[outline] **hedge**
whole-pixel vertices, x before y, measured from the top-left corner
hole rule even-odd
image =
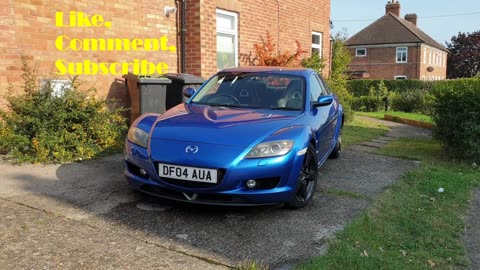
[[[354,97],[369,95],[368,94],[371,87],[375,87],[381,82],[383,82],[389,91],[396,92],[405,92],[410,90],[414,90],[421,89],[429,91],[432,87],[432,85],[436,82],[432,81],[412,80],[385,80],[369,79],[365,80],[351,80],[347,82],[347,88]]]
[[[437,125],[437,129],[435,136],[442,141],[445,148],[445,152],[454,158],[480,161],[480,79],[456,79],[458,80],[442,81],[436,82],[433,87],[433,93],[435,97],[435,101],[433,105],[433,119]]]

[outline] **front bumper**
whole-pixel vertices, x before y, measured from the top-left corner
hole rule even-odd
[[[293,148],[286,156],[258,159],[248,159],[238,158],[243,156],[250,150],[225,146],[199,145],[205,149],[211,149],[204,156],[200,155],[195,158],[181,158],[173,155],[154,153],[127,141],[125,147],[125,168],[124,173],[131,187],[145,193],[173,200],[201,204],[230,205],[263,205],[283,203],[290,201],[295,192],[303,161],[303,155],[297,155]],[[207,184],[181,180],[159,178],[158,170],[158,162],[166,162],[174,165],[213,168],[217,168],[223,172],[222,179],[216,184]],[[257,188],[248,188],[246,183],[250,178],[257,181]],[[139,172],[140,167],[148,173],[142,176]],[[162,149],[167,153],[174,149]],[[173,146],[165,144],[165,148]],[[184,149],[184,145],[180,145],[179,148]]]

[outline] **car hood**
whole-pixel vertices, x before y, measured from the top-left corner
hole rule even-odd
[[[297,111],[276,111],[238,108],[214,107],[203,105],[199,105],[181,104],[161,115],[156,122],[151,135],[152,140],[158,139],[207,143],[247,147],[252,147],[279,129],[284,127],[301,117],[301,113]]]

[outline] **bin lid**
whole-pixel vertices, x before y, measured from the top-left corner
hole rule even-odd
[[[171,84],[172,80],[169,79],[164,77],[142,77],[144,78],[139,78],[139,80],[138,80],[140,84]]]
[[[164,76],[172,80],[172,81],[176,81],[185,84],[203,84],[205,80],[201,77],[190,74],[184,73],[166,73],[168,74],[164,74]]]

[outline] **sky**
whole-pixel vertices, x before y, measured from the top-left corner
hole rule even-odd
[[[480,0],[399,0],[401,7],[400,15],[403,19],[406,13],[416,13],[418,17],[417,26],[444,46],[446,41],[450,42],[451,38],[461,32],[472,32],[480,30]],[[332,30],[332,35],[345,29],[349,38],[371,23],[385,14],[385,6],[388,0],[365,0],[361,1],[351,0],[331,0],[331,17],[334,27]],[[468,15],[460,15],[458,14],[476,13]]]

